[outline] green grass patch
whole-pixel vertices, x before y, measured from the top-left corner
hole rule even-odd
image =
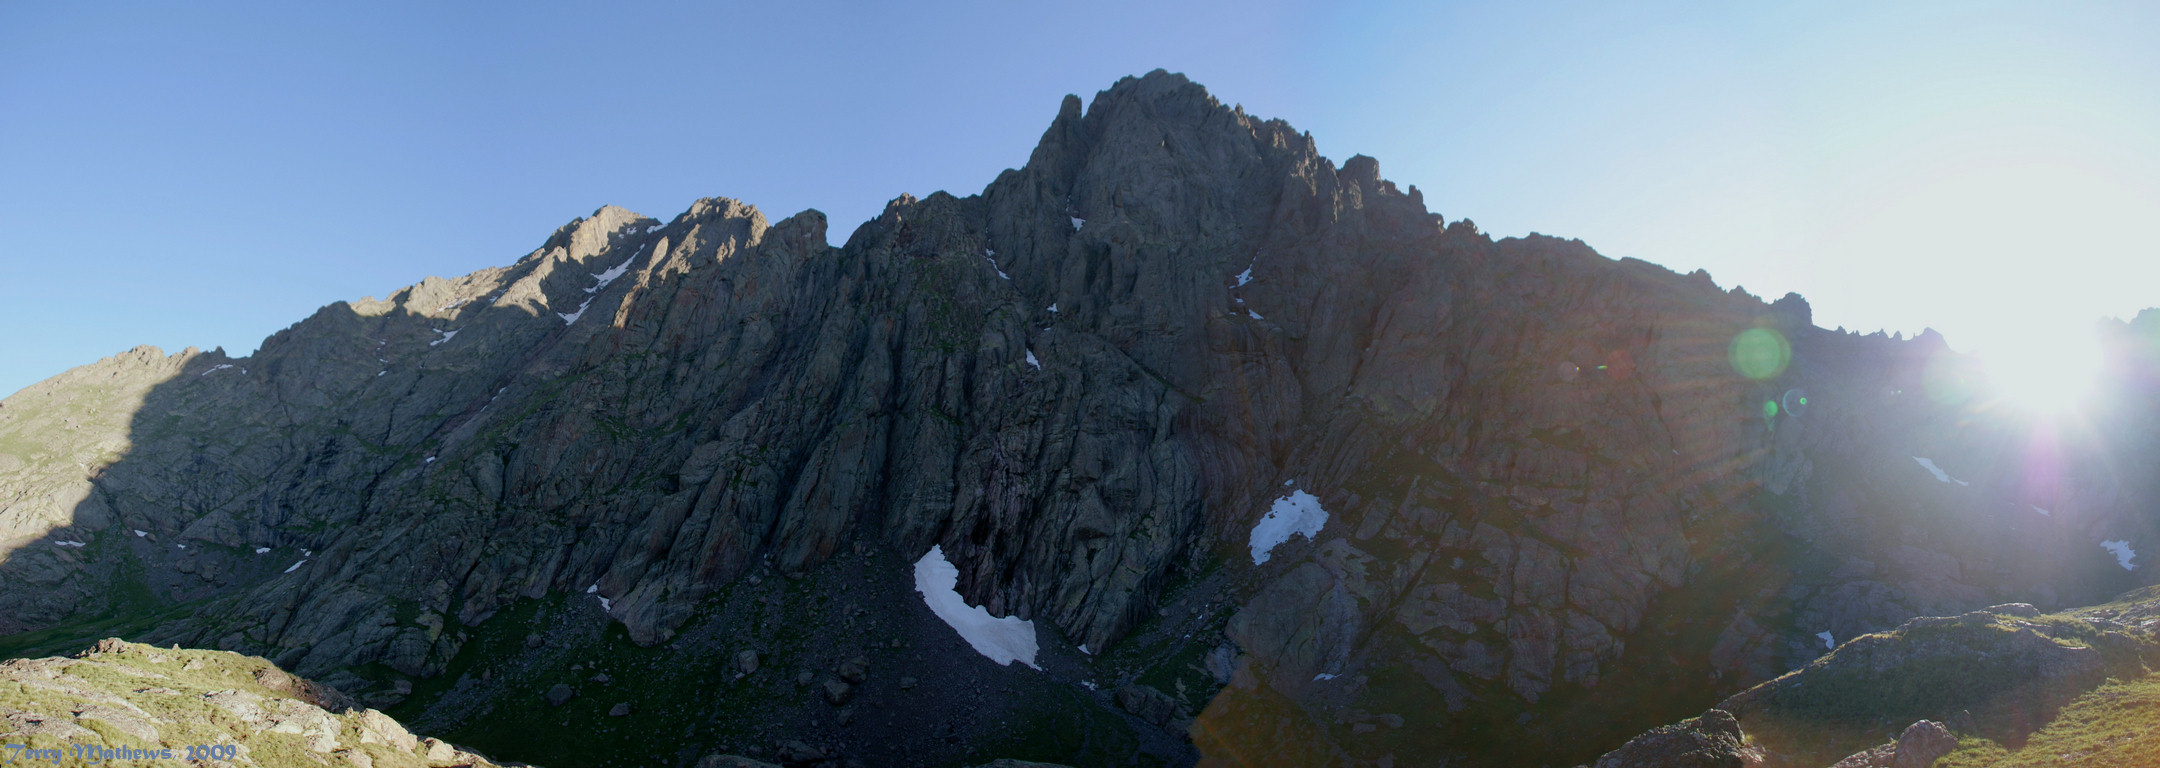
[[[2160,678],[2150,677],[2138,680],[2109,682],[2073,700],[2018,748],[1977,736],[1962,736],[1959,749],[1937,761],[1936,768],[2017,768],[2074,765],[2090,768],[2148,768],[2160,761]]]

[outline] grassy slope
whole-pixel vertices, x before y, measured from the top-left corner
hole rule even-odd
[[[2149,676],[2138,680],[2112,681],[2077,698],[2062,709],[2054,719],[2015,748],[1982,737],[1961,736],[1960,749],[1936,762],[1936,768],[2015,768],[2074,765],[2090,768],[2146,768],[2160,762],[2160,677]]]
[[[64,740],[45,733],[7,741],[41,749],[68,749],[75,743],[144,749],[170,748],[179,757],[189,745],[240,745],[255,765],[317,765],[324,758],[308,749],[299,735],[254,730],[207,701],[202,694],[235,689],[268,699],[289,698],[258,684],[256,675],[274,667],[267,660],[219,651],[163,649],[131,644],[126,652],[89,654],[86,658],[66,660],[62,678],[44,682],[32,674],[27,682],[0,675],[0,711],[44,713],[89,729],[95,737]],[[102,720],[68,718],[101,695],[121,698],[153,716],[158,738],[153,741],[125,731]],[[424,765],[418,754],[400,752],[382,743],[363,744],[358,712],[336,716],[340,744],[365,751],[377,767],[390,768]],[[51,689],[53,685],[79,686],[91,695],[77,696]],[[88,765],[84,761],[69,755],[56,765]],[[189,662],[199,662],[198,669],[188,669]]]

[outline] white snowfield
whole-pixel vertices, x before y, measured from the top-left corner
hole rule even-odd
[[[592,302],[592,298],[587,298],[574,313],[556,313],[559,317],[563,319],[566,325],[573,324],[581,317]]]
[[[271,552],[271,548],[267,547],[259,547],[254,550],[254,552],[259,555]]]
[[[1832,633],[1828,631],[1818,632],[1816,636],[1823,641],[1826,649],[1835,649],[1834,639]]]
[[[1913,459],[1943,483],[1954,483],[1961,486],[1970,486],[1969,482],[1952,478],[1948,473],[1940,468],[1928,458],[1914,456]]]
[[[595,286],[584,289],[587,294],[596,293],[604,289],[616,279],[625,274],[637,255],[642,252],[642,246],[623,262],[600,273],[593,275],[597,282]]]
[[[1037,369],[1041,369],[1041,365],[1033,352],[1030,349],[1026,351],[1025,359],[1026,363]]]
[[[1036,634],[1031,622],[1012,617],[992,617],[984,607],[969,606],[957,591],[957,569],[944,556],[940,546],[934,546],[915,565],[915,585],[931,611],[960,634],[976,651],[1002,666],[1018,661],[1032,668],[1041,669],[1035,662],[1038,649]]]
[[[1248,265],[1246,269],[1236,277],[1236,286],[1241,287],[1250,283],[1252,279],[1252,266]]]
[[[1256,565],[1266,563],[1271,556],[1272,549],[1286,541],[1294,534],[1311,539],[1317,536],[1326,523],[1328,516],[1315,496],[1303,490],[1297,490],[1274,502],[1270,510],[1254,527],[1251,533],[1249,544],[1253,561]]]
[[[437,333],[441,335],[439,339],[429,342],[429,346],[436,346],[447,342],[454,338],[460,331],[458,330],[451,330],[447,331],[439,329],[432,329]]]
[[[2136,554],[2127,540],[2102,541],[2101,546],[2113,554],[2116,558],[2120,566],[2126,570],[2135,570],[2137,566],[2131,563]]]
[[[1072,226],[1074,230],[1080,230],[1084,225],[1086,220],[1078,217],[1070,217]]]
[[[308,561],[304,559],[295,563],[291,566],[285,569],[284,573],[289,574],[295,571]]]

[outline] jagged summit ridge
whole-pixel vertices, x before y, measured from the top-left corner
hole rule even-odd
[[[2057,602],[2129,586],[2084,536],[2149,536],[2130,502],[2140,492],[2096,463],[2069,469],[2060,529],[2032,534],[1973,439],[1971,412],[1919,398],[1933,346],[1822,332],[1796,296],[1773,304],[1644,262],[1603,258],[1581,242],[1540,236],[1494,241],[1463,221],[1451,226],[1361,156],[1336,167],[1290,126],[1228,108],[1182,77],[1158,71],[1064,103],[1027,162],[972,196],[899,197],[834,249],[815,210],[771,224],[748,204],[708,198],[667,223],[610,207],[568,224],[514,264],[330,308],[272,337],[254,357],[140,354],[72,372],[0,406],[0,449],[0,463],[10,552],[0,566],[0,632],[55,625],[138,583],[149,593],[112,611],[186,609],[137,638],[251,650],[364,695],[396,699],[395,683],[434,679],[521,604],[621,627],[640,645],[679,644],[755,577],[814,579],[832,568],[943,551],[968,602],[1042,627],[1046,655],[1112,652],[1128,637],[1220,662],[1181,704],[1134,692],[1157,725],[1193,716],[1218,737],[1364,749],[1340,729],[1383,722],[1388,702],[1427,701],[1421,732],[1476,756],[1478,734],[1509,733],[1586,756],[1668,716],[1653,707],[1601,734],[1544,731],[1647,687],[1629,650],[1688,642],[1689,712],[1821,653],[1817,631],[1848,637],[1928,614],[2014,601]],[[1248,531],[1291,483],[1327,509],[1326,526],[1247,566]],[[1791,364],[1762,379],[1736,373],[1729,348],[1747,330],[1786,339]],[[1357,723],[1314,715],[1316,732],[1244,731],[1281,701],[1319,713],[1363,711]],[[1913,456],[1931,456],[1978,484],[1938,489]],[[1762,407],[1803,388],[1817,402],[1805,417]]]

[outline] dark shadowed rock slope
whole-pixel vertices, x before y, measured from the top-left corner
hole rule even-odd
[[[573,674],[554,632],[718,664],[745,648],[802,649],[804,675],[870,651],[874,664],[972,664],[997,678],[829,704],[808,697],[676,737],[719,747],[788,728],[900,761],[963,761],[968,740],[1031,729],[1022,713],[1079,707],[1108,731],[1191,742],[1210,761],[1318,760],[1367,766],[1447,755],[1459,765],[1572,764],[1812,659],[1834,639],[2003,602],[2079,605],[2142,583],[2099,544],[2160,545],[2140,504],[2151,495],[2149,368],[2119,369],[2095,428],[2048,443],[1933,334],[1907,340],[1820,330],[1797,295],[1774,302],[1548,236],[1493,241],[1465,220],[1449,224],[1360,155],[1337,167],[1286,123],[1255,118],[1159,71],[1063,106],[1031,157],[976,196],[901,197],[834,249],[815,210],[772,223],[747,204],[712,198],[665,222],[609,207],[569,224],[514,264],[321,310],[243,357],[140,349],[38,383],[0,403],[0,628],[19,649],[101,632],[259,653],[376,702],[464,717],[431,701],[520,701],[504,681]],[[908,564],[936,544],[955,562],[968,600],[1036,622],[1055,661],[1043,675],[919,651],[952,643],[907,590]],[[1316,539],[1294,538],[1257,567],[1244,550],[1251,525],[1292,490],[1314,494],[1330,515]],[[2158,320],[2103,328],[2122,349],[2146,349]],[[853,713],[889,700],[915,702],[891,719]],[[950,698],[960,721],[919,711]]]

